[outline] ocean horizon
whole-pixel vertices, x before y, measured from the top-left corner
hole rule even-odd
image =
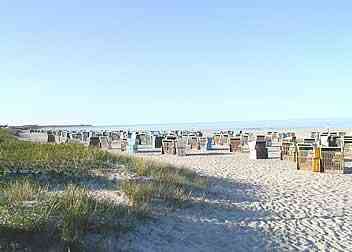
[[[340,118],[338,119],[301,119],[279,120],[269,120],[247,121],[210,122],[180,123],[170,123],[148,124],[105,125],[77,126],[52,126],[46,128],[64,129],[68,128],[72,130],[117,130],[121,129],[136,130],[187,130],[193,129],[206,130],[214,130],[212,131],[221,130],[266,130],[264,129],[272,130],[296,128],[309,128],[332,129],[352,128],[352,119],[349,118],[345,119]]]

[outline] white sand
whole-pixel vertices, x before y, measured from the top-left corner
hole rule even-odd
[[[133,233],[129,234],[127,238],[131,242],[126,246],[126,250],[145,251],[280,251],[284,250],[329,251],[352,251],[352,175],[315,174],[310,172],[295,170],[295,164],[288,161],[270,160],[248,160],[248,155],[243,154],[235,155],[211,156],[195,156],[181,157],[165,155],[148,157],[188,167],[202,174],[212,177],[206,199],[202,202],[196,200],[191,206],[163,216],[159,216],[152,221],[141,226]]]
[[[160,213],[151,221],[137,227],[137,230],[120,238],[118,243],[112,243],[110,251],[122,250],[131,251],[352,251],[352,175],[322,174],[295,170],[295,164],[289,161],[269,160],[248,160],[248,154],[236,154],[234,155],[200,156],[181,157],[166,155],[153,155],[145,157],[165,161],[180,166],[184,166],[194,170],[203,175],[210,176],[209,189],[204,199],[194,198],[194,202],[189,207],[166,213]],[[308,137],[309,133],[303,129],[300,136]],[[116,198],[115,191],[114,194],[106,194],[106,198]],[[39,142],[45,141],[44,137],[39,136],[35,139]],[[125,201],[122,195],[118,195],[119,200]]]

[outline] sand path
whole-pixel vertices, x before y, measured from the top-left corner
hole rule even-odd
[[[195,201],[191,206],[156,218],[151,222],[141,226],[133,233],[129,235],[129,249],[137,251],[280,251],[285,250],[296,251],[352,251],[352,175],[315,174],[308,172],[294,170],[294,164],[288,161],[260,160],[249,160],[246,154],[237,155],[176,157],[178,156],[159,156],[147,157],[169,162],[181,166],[186,166],[200,173],[211,177],[209,191],[203,201]]]

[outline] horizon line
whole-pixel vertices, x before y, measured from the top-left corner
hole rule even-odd
[[[94,124],[88,123],[66,124],[62,123],[54,124],[25,124],[21,125],[1,124],[2,125],[7,125],[10,127],[33,126],[42,127],[113,127],[111,126],[118,127],[125,127],[146,126],[150,126],[177,125],[212,124],[219,124],[224,123],[222,124],[235,123],[254,123],[277,122],[301,121],[324,121],[329,120],[327,121],[336,120],[352,120],[352,117],[337,117],[335,118],[332,117],[328,118],[302,118],[280,119],[274,119],[248,120],[224,121],[214,121],[192,122],[177,122],[171,123],[173,122],[165,123],[145,123],[123,124]]]

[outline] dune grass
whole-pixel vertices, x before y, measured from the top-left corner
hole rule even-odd
[[[169,164],[147,160],[140,158],[134,158],[133,172],[138,176],[150,179],[138,181],[139,180],[127,181],[122,185],[122,189],[126,194],[134,205],[142,205],[150,202],[154,199],[158,199],[179,206],[184,202],[188,200],[193,192],[198,190],[202,190],[206,188],[208,183],[207,179],[198,175],[190,170],[177,168]]]
[[[72,176],[87,175],[91,169],[101,169],[114,167],[117,161],[117,157],[107,152],[93,148],[86,148],[85,146],[77,144],[40,144],[24,141],[20,141],[13,137],[4,129],[0,129],[0,169],[2,172],[15,173],[22,173],[26,172],[37,173],[47,173],[61,175]]]
[[[133,212],[126,207],[113,204],[114,203],[104,200],[98,200],[90,195],[88,190],[84,188],[71,185],[66,187],[63,193],[59,194],[52,198],[51,203],[55,210],[55,214],[62,220],[57,223],[61,231],[61,238],[67,242],[77,242],[86,233],[92,231],[100,233],[104,233],[110,231],[119,232],[123,230],[127,230],[132,223],[127,223],[132,220]]]
[[[23,242],[32,242],[35,238],[37,234],[41,234],[40,238],[43,242],[48,244],[52,241],[74,247],[83,246],[84,237],[89,233],[105,234],[112,231],[116,234],[129,230],[138,216],[133,210],[129,209],[125,206],[121,206],[104,200],[99,200],[90,195],[88,190],[84,188],[71,185],[67,186],[62,192],[53,193],[48,191],[47,187],[43,187],[30,180],[25,180],[12,183],[2,187],[1,191],[2,195],[0,199],[0,248],[6,244],[8,245],[16,242],[16,238]],[[30,192],[25,195],[22,193],[29,188]],[[12,196],[14,192],[16,197]]]
[[[19,243],[29,247],[36,241],[38,246],[44,246],[44,251],[54,244],[80,248],[84,245],[85,237],[90,234],[116,234],[130,230],[136,224],[138,219],[144,218],[150,214],[154,202],[171,204],[175,207],[181,206],[183,202],[187,201],[193,192],[205,189],[207,185],[206,179],[189,170],[176,168],[170,165],[121,154],[117,155],[93,148],[89,148],[78,144],[41,144],[22,141],[16,139],[4,129],[0,129],[0,251],[7,247],[11,252]],[[71,177],[81,180],[89,175],[98,182],[98,177],[91,172],[98,169],[117,170],[124,170],[138,179],[127,180],[115,188],[125,193],[129,200],[129,206],[115,204],[106,200],[99,200],[91,195],[88,189],[77,184],[71,184]],[[56,180],[52,178],[61,178],[65,181],[69,181],[64,188],[57,191],[55,187]],[[48,178],[47,183],[43,184],[39,179],[38,174]]]
[[[3,189],[6,193],[6,197],[7,201],[14,203],[16,203],[24,201],[30,201],[34,200],[39,196],[48,190],[45,188],[43,188],[38,184],[28,179],[19,179],[4,185],[2,185]]]

